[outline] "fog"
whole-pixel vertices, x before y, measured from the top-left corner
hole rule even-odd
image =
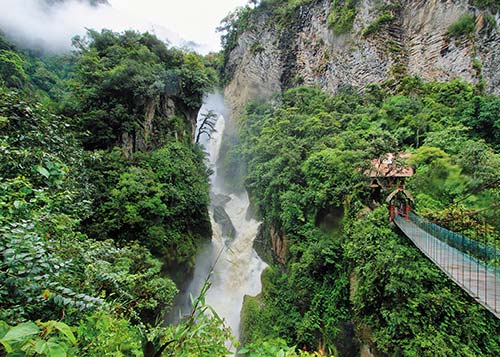
[[[12,41],[25,47],[52,52],[65,52],[71,50],[71,39],[76,35],[82,35],[86,34],[86,27],[99,30],[103,28],[119,31],[134,29],[142,32],[147,31],[155,33],[162,40],[167,41],[178,47],[189,46],[193,49],[205,52],[195,44],[183,40],[180,35],[164,27],[139,19],[128,13],[122,12],[108,5],[93,7],[85,3],[76,0],[67,2],[49,7],[45,5],[39,0],[0,0],[0,28]]]

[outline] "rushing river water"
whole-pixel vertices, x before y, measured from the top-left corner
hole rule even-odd
[[[235,193],[228,190],[224,184],[224,176],[217,166],[218,159],[227,118],[223,116],[224,110],[222,96],[214,94],[207,97],[198,117],[211,110],[219,115],[215,126],[216,130],[210,140],[204,135],[201,142],[208,154],[208,164],[214,172],[211,178],[211,191],[212,203],[210,207],[213,235],[211,242],[204,247],[196,259],[194,277],[192,281],[178,303],[180,309],[185,313],[189,310],[189,293],[196,297],[213,265],[213,271],[210,279],[211,287],[206,296],[206,300],[225,321],[227,326],[231,328],[233,334],[237,339],[239,335],[240,314],[244,295],[257,295],[261,290],[261,284],[260,277],[266,265],[257,254],[253,248],[253,242],[257,234],[259,223],[249,215],[249,200],[246,192]],[[222,225],[215,222],[214,213],[217,210],[224,213],[226,224]],[[228,222],[228,217],[235,230],[224,229]]]

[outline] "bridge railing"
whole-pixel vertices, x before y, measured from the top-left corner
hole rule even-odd
[[[416,247],[423,253],[458,285],[477,301],[500,319],[500,270],[497,264],[494,264],[500,255],[494,247],[450,231],[425,220],[414,214],[405,215],[398,211],[394,218],[394,222],[405,235],[410,238]],[[472,256],[474,255],[482,257],[482,259]]]
[[[472,239],[460,234],[453,232],[433,223],[430,222],[411,212],[409,213],[409,219],[423,230],[431,234],[438,239],[488,265],[494,265],[500,267],[500,251],[491,245]]]

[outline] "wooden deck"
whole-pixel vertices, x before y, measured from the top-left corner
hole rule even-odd
[[[394,221],[404,234],[409,237],[419,250],[420,250],[444,272],[458,285],[477,301],[491,312],[498,318],[500,318],[500,269],[488,266],[472,257],[454,248],[431,235],[406,218],[396,215]]]

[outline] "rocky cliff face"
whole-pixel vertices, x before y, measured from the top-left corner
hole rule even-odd
[[[158,148],[162,146],[173,137],[177,140],[190,140],[194,137],[197,115],[199,108],[189,108],[178,98],[165,95],[161,95],[146,102],[144,106],[144,112],[140,127],[130,134],[126,132],[122,133],[119,143],[125,155],[129,158],[134,152],[141,151],[150,151]]]
[[[475,8],[466,0],[405,0],[390,8],[390,21],[380,21],[382,15],[381,8],[396,1],[359,0],[352,30],[345,34],[336,35],[328,28],[327,19],[331,10],[331,0],[318,0],[309,5],[300,6],[288,23],[280,25],[273,21],[272,14],[264,12],[254,15],[251,26],[239,36],[237,45],[230,53],[226,67],[231,79],[225,90],[226,98],[234,113],[240,113],[246,103],[250,100],[269,97],[273,94],[298,84],[315,85],[334,93],[344,85],[352,85],[362,88],[368,84],[379,83],[407,75],[415,75],[427,80],[447,81],[459,77],[476,84],[482,77],[486,82],[486,90],[500,94],[500,38],[497,24],[491,24],[493,18],[499,23],[499,16]],[[475,17],[475,32],[466,36],[455,38],[448,34],[448,28],[468,12]]]

